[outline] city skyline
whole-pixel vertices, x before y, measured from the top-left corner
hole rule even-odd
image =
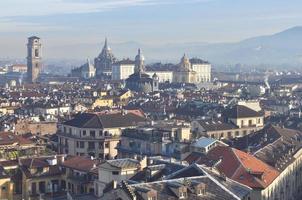
[[[131,41],[150,45],[191,43],[196,42],[207,42],[212,43],[240,41],[247,38],[263,35],[269,35],[298,25],[302,18],[302,14],[298,13],[301,2],[294,0],[290,3],[282,1],[258,1],[248,2],[240,0],[223,1],[219,0],[190,0],[186,1],[172,0],[159,1],[155,0],[122,0],[101,1],[91,0],[87,1],[77,0],[45,0],[42,5],[39,0],[30,0],[25,2],[18,0],[0,2],[3,10],[0,14],[0,28],[1,36],[0,45],[9,47],[0,49],[1,57],[24,57],[25,53],[24,48],[27,36],[38,35],[45,40],[45,57],[57,57],[53,50],[62,46],[72,46],[86,49],[82,51],[98,52],[101,47],[104,37],[108,36],[111,42],[118,43],[123,43]],[[72,52],[65,52],[62,57],[72,58],[79,56]],[[99,49],[89,49],[94,43]],[[83,56],[83,60],[87,56],[92,56],[90,52]],[[274,2],[274,7],[269,6]]]

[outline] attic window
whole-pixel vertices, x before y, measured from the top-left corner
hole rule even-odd
[[[206,192],[205,188],[199,188],[197,192],[197,195],[200,196],[207,194],[206,193]]]
[[[187,196],[187,192],[180,192],[179,194],[179,198],[182,199],[186,198]]]
[[[206,185],[203,183],[201,183],[195,187],[195,189],[197,196],[202,196],[206,194]]]
[[[119,171],[112,171],[112,175],[119,175]]]

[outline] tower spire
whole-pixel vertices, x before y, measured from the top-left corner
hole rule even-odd
[[[141,73],[143,73],[145,71],[144,66],[145,68],[144,64],[144,60],[145,60],[141,50],[139,47],[138,52],[138,53],[136,57],[135,58],[135,64],[136,72]]]
[[[104,49],[108,49],[108,44],[107,37],[105,37]]]
[[[108,40],[106,36],[105,39],[105,41],[103,50],[109,50],[108,44]]]

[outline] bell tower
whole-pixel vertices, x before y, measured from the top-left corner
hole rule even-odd
[[[28,38],[27,49],[27,74],[28,82],[31,83],[36,83],[42,68],[42,62],[41,64],[42,56],[41,58],[42,54],[41,49],[42,45],[39,37],[33,36]]]

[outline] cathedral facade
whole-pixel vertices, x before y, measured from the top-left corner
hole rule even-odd
[[[173,82],[180,83],[196,83],[197,81],[197,74],[192,68],[192,66],[189,59],[185,54],[182,58],[180,63],[178,64],[176,69],[173,74]]]
[[[95,58],[94,63],[96,70],[96,76],[100,78],[109,77],[111,77],[112,71],[112,65],[117,61],[113,54],[111,49],[108,45],[107,39],[105,39],[105,43],[103,48],[100,54]]]
[[[129,76],[130,77],[126,79],[126,88],[130,89],[131,91],[147,93],[158,91],[159,85],[159,79],[155,72],[151,78],[148,74],[145,73],[144,57],[140,49],[139,48],[138,53],[138,54],[135,59],[135,70],[133,74]]]

